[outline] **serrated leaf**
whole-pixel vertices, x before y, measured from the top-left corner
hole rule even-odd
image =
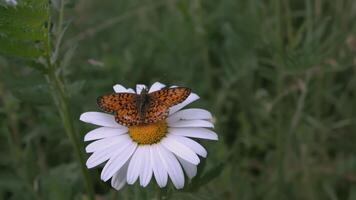
[[[0,5],[0,53],[7,55],[30,58],[36,58],[48,53],[48,21],[49,17],[48,8],[48,1],[44,0],[35,0],[31,1],[27,0],[28,1],[20,1],[17,6],[6,6]]]

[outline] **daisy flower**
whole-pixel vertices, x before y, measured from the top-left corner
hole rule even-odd
[[[211,121],[213,116],[207,110],[195,108],[181,109],[200,98],[194,93],[190,93],[190,95],[181,103],[169,108],[169,115],[165,120],[154,123],[127,127],[116,122],[113,115],[100,112],[85,112],[80,116],[80,120],[84,122],[101,126],[85,134],[84,141],[93,141],[86,148],[86,153],[92,153],[86,162],[87,168],[92,168],[105,163],[104,167],[101,173],[101,180],[108,181],[111,177],[111,186],[118,190],[122,188],[126,183],[133,184],[139,179],[140,185],[144,187],[148,185],[152,178],[154,177],[159,187],[165,187],[169,177],[176,189],[180,189],[184,187],[185,179],[184,172],[189,179],[193,178],[197,172],[197,166],[200,161],[199,156],[204,158],[208,155],[206,149],[192,138],[206,139],[211,140],[218,140],[217,134],[210,129],[214,127]],[[124,92],[140,94],[145,85],[138,84],[135,91],[132,89],[127,89],[121,85],[115,85],[113,88],[116,93],[120,93]],[[149,89],[149,93],[162,89],[166,86],[156,81]]]

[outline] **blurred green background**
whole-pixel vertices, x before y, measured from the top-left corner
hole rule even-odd
[[[152,84],[155,80],[170,85],[178,85],[190,87],[202,98],[191,106],[208,109],[213,113],[219,138],[219,142],[201,141],[210,153],[202,165],[196,182],[191,182],[189,189],[173,192],[171,199],[264,199],[268,200],[305,199],[356,200],[356,0],[223,0],[219,1],[209,0],[133,0],[129,1],[117,0],[64,0],[64,14],[60,13],[61,1],[52,0],[49,5],[49,12],[36,6],[42,0],[19,0],[13,16],[5,14],[14,7],[5,6],[3,1],[0,7],[0,199],[87,199],[83,178],[72,146],[62,122],[58,105],[49,76],[41,64],[50,51],[58,57],[52,64],[56,66],[55,75],[62,81],[72,121],[85,158],[83,136],[94,127],[78,121],[80,114],[86,111],[98,111],[95,97],[111,91],[113,84],[120,83],[127,87],[135,87],[136,83]],[[147,190],[136,186],[126,186],[122,191],[116,192],[108,184],[100,181],[100,168],[89,170],[97,199],[149,199],[154,197],[156,185],[151,183]],[[37,20],[42,18],[46,21],[37,26],[37,30],[19,33],[10,28],[18,25],[30,29]],[[34,12],[22,13],[21,9],[27,6]],[[37,53],[29,48],[34,47],[47,53]],[[47,39],[52,46],[40,46]],[[56,24],[62,17],[63,27]],[[45,37],[46,31],[52,33]]]

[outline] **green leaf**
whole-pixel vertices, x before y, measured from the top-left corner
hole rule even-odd
[[[29,58],[36,58],[48,53],[48,28],[49,20],[48,1],[46,0],[25,0],[19,2],[18,6],[6,6],[0,5],[0,54]]]

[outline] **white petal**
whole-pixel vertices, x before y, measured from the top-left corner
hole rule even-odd
[[[218,140],[218,137],[216,133],[208,129],[204,128],[168,128],[168,131],[170,134],[183,136],[195,138],[199,138],[213,140]]]
[[[150,150],[149,145],[145,145],[141,147],[143,147],[142,156],[143,161],[142,166],[143,166],[140,171],[140,185],[144,187],[146,187],[151,179],[152,177],[152,172],[153,174],[152,168],[150,154]]]
[[[165,87],[165,85],[159,82],[155,82],[151,87],[150,86],[149,93],[160,90],[161,89]]]
[[[177,157],[177,158],[181,164],[188,177],[189,178],[191,179],[196,176],[197,172],[197,166],[191,163],[186,161],[183,159],[179,157]]]
[[[102,171],[101,175],[101,179],[104,181],[106,181],[110,179],[126,162],[131,156],[135,150],[137,146],[137,143],[131,142],[131,144],[126,148],[124,150],[117,153],[113,156],[110,159],[106,164]]]
[[[147,88],[147,86],[143,84],[137,84],[136,87],[136,93],[139,94],[141,93],[142,89]]]
[[[166,149],[161,145],[157,145],[157,147],[158,153],[163,163],[164,168],[165,168],[169,175],[174,185],[177,189],[180,189],[184,187],[184,176],[183,171],[177,159],[171,152]]]
[[[112,178],[111,183],[112,187],[116,189],[116,190],[120,190],[126,183],[126,176],[128,168],[128,160],[121,169],[116,173],[114,175]]]
[[[113,86],[114,91],[117,93],[127,92],[126,88],[123,86],[119,84],[117,84]]]
[[[84,138],[84,141],[88,141],[100,139],[109,137],[121,135],[128,132],[128,130],[125,126],[125,128],[113,128],[105,127],[101,127],[96,129],[95,129],[87,133]]]
[[[121,135],[107,138],[101,139],[93,142],[86,146],[86,152],[89,153],[102,150],[107,148],[113,145],[117,145],[117,144],[121,145],[130,141],[131,140],[127,133],[126,135]]]
[[[138,146],[137,150],[136,150],[131,159],[129,164],[127,176],[127,183],[130,184],[134,184],[138,178],[139,177],[139,173],[141,169],[142,165],[142,146]]]
[[[115,121],[114,116],[109,114],[98,112],[86,112],[82,114],[81,113],[80,120],[84,122],[93,124],[106,127],[119,128],[126,128]]]
[[[170,123],[168,121],[168,126],[171,127],[200,127],[213,128],[214,126],[211,122],[204,120],[181,120],[179,121],[178,121]]]
[[[124,93],[122,92],[134,93],[134,92],[133,90],[129,88],[127,89],[123,86],[119,84],[117,84],[113,86],[114,91],[117,93]]]
[[[92,168],[104,162],[114,156],[119,152],[123,151],[123,149],[127,147],[130,143],[128,143],[123,145],[121,144],[113,145],[109,147],[99,151],[94,152],[89,158],[86,163],[87,168]]]
[[[200,162],[199,158],[195,153],[195,152],[190,149],[184,145],[183,145],[175,140],[174,139],[174,138],[169,135],[166,135],[168,136],[161,140],[161,144],[166,148],[172,152],[176,155],[182,158],[191,163],[196,165]]]
[[[133,89],[129,88],[127,90],[128,93],[135,93],[135,91]]]
[[[185,110],[181,110],[173,114],[167,118],[167,122],[170,123],[175,122],[181,120],[189,120],[200,119],[211,120],[212,118],[212,116],[210,112],[206,110],[202,109],[183,109]]]
[[[171,137],[178,142],[192,150],[197,154],[203,157],[205,157],[207,156],[207,152],[205,148],[197,142],[193,140],[186,137],[170,134],[170,138]]]
[[[186,99],[181,103],[171,107],[169,111],[169,113],[170,115],[178,111],[187,105],[197,100],[198,98],[199,100],[199,96],[197,94],[193,93],[192,93],[186,98],[188,99]]]
[[[151,150],[150,149],[151,156],[152,166],[155,178],[160,188],[165,187],[167,183],[168,179],[168,175],[163,165],[163,162],[160,157],[158,153],[157,146],[157,144],[155,144],[150,146]]]

